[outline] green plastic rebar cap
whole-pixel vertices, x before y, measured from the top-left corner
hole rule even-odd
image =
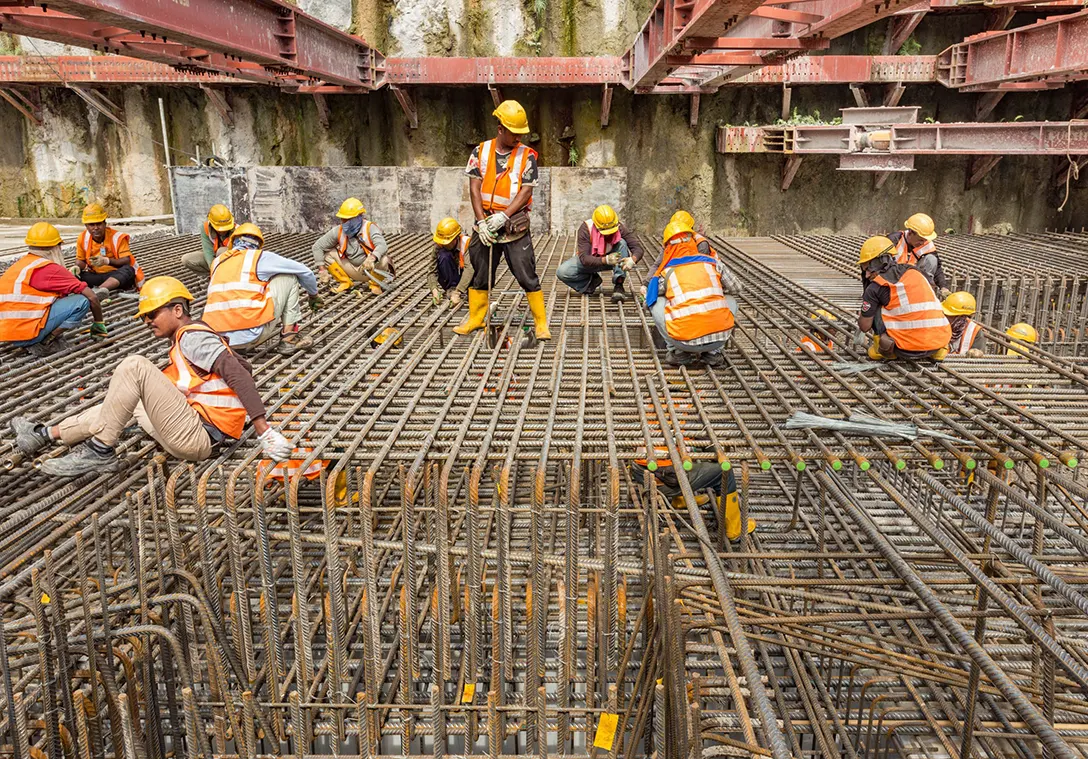
[[[1050,464],[1049,460],[1046,458],[1040,458],[1038,464],[1039,468],[1043,469],[1047,469]]]
[[[806,470],[807,464],[802,460],[798,460],[795,465],[797,471],[802,472]]]
[[[977,467],[977,462],[972,458],[968,458],[964,465],[967,470],[973,470]]]
[[[907,465],[905,460],[899,459],[895,463],[896,469],[901,471],[905,469]]]
[[[651,472],[657,471],[658,466],[656,461],[650,460],[647,464],[647,469]]]
[[[859,464],[861,471],[868,471],[872,465],[868,460],[864,460]]]
[[[682,468],[686,471],[691,471],[693,464],[690,459],[686,460],[682,463]]]
[[[1007,459],[1004,464],[1005,468],[1010,470],[1014,468],[1015,466],[1015,462],[1010,459]]]
[[[943,470],[945,463],[942,459],[938,459],[933,462],[932,466],[936,470]]]
[[[721,467],[722,471],[730,471],[732,467],[731,463],[728,461],[721,461]]]
[[[1076,468],[1079,462],[1076,457],[1071,457],[1066,461],[1068,468]]]
[[[840,471],[843,465],[840,459],[833,459],[831,463],[832,469],[835,471]]]
[[[765,471],[771,469],[771,462],[768,460],[763,460],[760,464],[760,468]]]

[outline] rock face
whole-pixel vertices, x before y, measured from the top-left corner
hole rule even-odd
[[[352,0],[297,0],[299,9],[331,25],[345,30],[349,29],[352,23]]]

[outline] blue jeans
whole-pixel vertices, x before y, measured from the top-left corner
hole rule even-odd
[[[702,344],[692,344],[672,338],[667,332],[665,316],[665,296],[660,292],[651,310],[658,331],[667,346],[672,349],[695,354],[711,353],[722,349],[727,341],[718,341]],[[726,295],[726,302],[729,308],[734,315],[738,313],[738,306],[734,296]]]
[[[24,347],[37,344],[43,341],[57,328],[71,329],[79,326],[81,322],[90,310],[90,301],[81,294],[72,294],[56,300],[50,307],[47,321],[38,335],[30,340],[9,343],[16,347]]]
[[[619,263],[611,267],[603,263],[599,266],[585,266],[576,255],[562,262],[557,268],[556,277],[565,284],[580,293],[584,293],[598,286],[601,282],[600,272],[612,269],[612,280],[614,285],[622,282],[628,276]],[[627,243],[621,238],[617,244],[613,247],[611,252],[619,255],[621,260],[631,255]]]

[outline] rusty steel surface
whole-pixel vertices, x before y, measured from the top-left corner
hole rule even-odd
[[[232,85],[246,83],[234,77],[218,75],[212,72],[181,71],[167,64],[123,56],[103,55],[71,56],[10,56],[0,56],[0,82],[7,84],[57,84],[76,83],[102,85],[123,84]]]
[[[407,84],[430,85],[524,85],[545,86],[599,84],[621,84],[624,79],[623,59],[613,56],[594,57],[539,57],[449,58],[441,57],[387,58],[385,64],[385,83],[392,85]]]

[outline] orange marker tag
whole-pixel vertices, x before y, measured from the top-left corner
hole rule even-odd
[[[462,703],[469,704],[473,702],[476,687],[476,683],[465,683],[462,699]]]
[[[594,747],[606,750],[612,749],[618,724],[618,714],[606,713],[602,713],[600,718],[593,743]]]

